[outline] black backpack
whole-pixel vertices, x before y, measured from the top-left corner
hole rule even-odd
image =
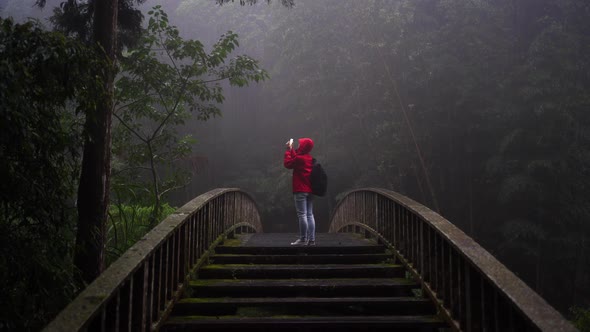
[[[327,191],[327,183],[328,179],[325,171],[319,162],[314,158],[312,160],[312,169],[310,177],[311,185],[312,189],[312,193],[317,196],[324,196]]]

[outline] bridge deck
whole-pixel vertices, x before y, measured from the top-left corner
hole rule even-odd
[[[392,253],[384,246],[354,233],[317,233],[315,246],[293,246],[289,244],[298,238],[296,233],[256,233],[237,235],[213,248],[206,264],[199,269],[187,285],[187,290],[171,310],[170,315],[160,328],[162,332],[183,331],[278,331],[317,332],[340,331],[389,331],[394,330],[432,332],[448,325],[437,315],[434,303],[428,299],[417,296],[416,290],[420,288],[416,280],[407,277],[407,270],[392,261]]]
[[[291,247],[290,243],[296,240],[299,236],[295,233],[255,233],[240,235],[232,245],[248,247]],[[347,233],[316,233],[316,247],[341,247],[364,246],[377,246],[374,240],[367,239],[355,234]]]

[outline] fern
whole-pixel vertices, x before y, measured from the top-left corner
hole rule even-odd
[[[590,332],[590,308],[586,309],[585,309],[578,307],[569,308],[573,315],[573,322],[577,329],[578,328],[580,332]]]
[[[150,222],[152,220],[153,206],[144,206],[120,204],[110,205],[107,235],[107,264],[109,265],[134,244],[151,229]],[[161,207],[159,216],[155,216],[158,221],[162,220],[170,214],[174,212],[175,208],[166,203]]]

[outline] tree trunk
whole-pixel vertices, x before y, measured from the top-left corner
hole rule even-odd
[[[151,144],[151,140],[148,140],[147,144],[150,157],[150,169],[152,177],[154,194],[154,206],[150,218],[149,222],[150,224],[150,228],[154,227],[158,223],[159,213],[160,215],[161,197],[158,175],[156,168],[156,164],[153,150]]]
[[[112,63],[112,67],[98,70],[103,79],[106,93],[98,99],[95,111],[87,113],[85,127],[86,133],[77,203],[79,217],[78,222],[74,263],[81,273],[80,278],[87,283],[91,283],[105,268],[105,244],[107,215],[109,200],[111,147],[111,122],[113,101],[114,67],[116,52],[116,39],[118,0],[98,0],[93,3],[95,12],[93,27],[94,42],[101,48]]]

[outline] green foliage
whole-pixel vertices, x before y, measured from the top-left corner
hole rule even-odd
[[[93,109],[93,98],[103,90],[91,69],[104,67],[104,62],[85,46],[58,33],[45,32],[34,23],[15,24],[10,20],[0,19],[0,104],[0,238],[0,281],[3,285],[0,292],[0,321],[15,330],[38,329],[63,306],[77,289],[72,275],[71,258],[76,212],[74,202],[79,166],[79,154],[82,138],[82,124],[76,113]]]
[[[80,285],[76,284],[72,268],[72,246],[75,236],[71,230],[75,224],[75,220],[69,216],[69,220],[64,219],[60,229],[46,229],[42,231],[29,227],[14,228],[6,225],[3,220],[0,224],[0,249],[3,253],[0,257],[0,281],[3,285],[0,295],[3,299],[0,305],[0,326],[4,329],[14,331],[38,331],[64,307],[79,290]]]
[[[142,237],[153,227],[152,220],[154,210],[154,206],[145,206],[118,204],[111,204],[110,207],[107,234],[107,240],[106,244],[107,250],[107,266],[113,262]],[[156,217],[160,222],[176,210],[165,202]]]
[[[217,105],[225,101],[221,81],[228,81],[230,85],[241,87],[252,81],[259,82],[269,77],[267,73],[259,67],[257,61],[244,55],[228,58],[238,45],[238,35],[230,31],[221,37],[207,53],[202,43],[196,40],[183,40],[177,28],[169,24],[168,15],[157,5],[149,13],[148,26],[137,47],[130,50],[122,61],[122,72],[116,84],[116,109],[114,115],[118,121],[114,130],[113,150],[116,160],[114,167],[114,188],[117,195],[127,193],[133,188],[131,195],[125,196],[140,202],[153,204],[155,214],[159,214],[159,206],[164,194],[184,186],[190,181],[190,174],[182,168],[182,162],[188,161],[194,141],[190,135],[179,137],[178,128],[193,115],[204,121],[222,114]]]
[[[585,309],[578,307],[573,307],[569,309],[573,315],[573,321],[577,329],[581,332],[590,332],[590,309]]]
[[[53,25],[55,30],[88,44],[92,43],[93,33],[94,5],[94,0],[62,0],[59,6],[54,7],[50,20]],[[134,8],[134,4],[142,4],[147,0],[118,0],[118,10],[117,45],[121,48],[134,46],[141,34],[141,23],[143,19],[143,15],[139,9]],[[47,0],[35,0],[35,3],[42,8],[46,5]]]

